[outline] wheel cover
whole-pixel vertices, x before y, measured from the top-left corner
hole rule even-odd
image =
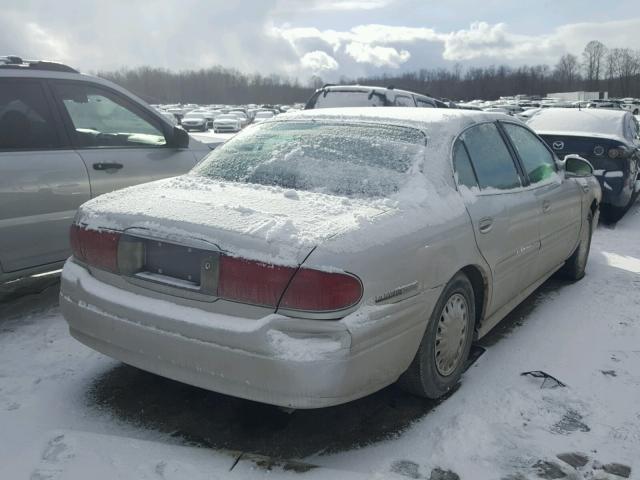
[[[439,374],[446,377],[452,374],[460,364],[468,334],[468,312],[469,310],[466,298],[462,294],[456,293],[449,297],[440,314],[437,327],[434,353],[436,367]]]

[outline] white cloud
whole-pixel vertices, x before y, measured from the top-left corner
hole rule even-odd
[[[300,61],[302,67],[310,70],[315,73],[326,71],[338,70],[339,66],[338,62],[333,57],[322,51],[312,51],[303,55]]]
[[[468,28],[450,32],[438,32],[431,28],[394,26],[378,24],[359,25],[343,31],[329,29],[323,30],[311,27],[300,28],[292,27],[272,28],[270,32],[272,36],[286,40],[298,55],[303,56],[309,51],[324,50],[331,51],[341,66],[341,74],[353,75],[353,64],[359,68],[398,69],[409,63],[408,68],[419,68],[445,65],[449,62],[472,62],[479,64],[497,63],[526,64],[555,63],[560,56],[569,52],[579,55],[590,40],[599,39],[612,48],[617,47],[640,48],[640,17],[636,19],[569,24],[559,27],[548,33],[536,35],[516,33],[505,23],[474,22]]]
[[[585,46],[590,40],[599,39],[611,48],[619,47],[640,48],[640,37],[636,34],[640,29],[640,18],[626,20],[570,24],[562,26],[547,34],[537,35],[512,34],[505,23],[491,25],[485,22],[472,23],[469,29],[457,31],[440,36],[444,42],[443,58],[450,61],[471,60],[482,58],[534,63],[554,62],[564,53],[580,54]]]
[[[325,0],[312,6],[310,10],[324,10],[328,11],[337,10],[372,10],[386,7],[394,1],[392,0]]]
[[[358,42],[353,42],[346,45],[345,52],[353,58],[357,63],[368,63],[377,67],[382,67],[397,68],[409,59],[411,55],[407,50],[403,50],[399,51],[392,47],[374,46]]]

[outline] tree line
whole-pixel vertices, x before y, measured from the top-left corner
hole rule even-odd
[[[472,67],[465,70],[458,64],[452,68],[426,69],[395,75],[372,76],[353,79],[342,77],[338,83],[389,86],[456,100],[491,99],[519,94],[544,96],[549,93],[583,90],[592,91],[607,91],[610,97],[640,97],[640,51],[627,48],[609,48],[595,39],[586,45],[581,57],[571,54],[564,54],[554,66],[542,65],[511,67],[505,65],[484,67]],[[289,104],[305,101],[324,81],[316,75],[305,84],[277,75],[245,74],[235,70],[218,66],[206,69],[174,72],[164,69],[145,67],[108,72],[98,72],[99,76],[111,80],[132,91],[151,103],[244,104],[248,103]]]

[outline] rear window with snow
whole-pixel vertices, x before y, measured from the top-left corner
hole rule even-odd
[[[409,177],[408,171],[415,162],[424,156],[425,136],[417,129],[390,125],[357,123],[353,124],[309,121],[295,122],[291,121],[261,124],[238,135],[214,151],[194,169],[195,173],[221,180],[256,184],[354,197],[386,197],[399,190]]]
[[[527,123],[535,132],[574,132],[581,135],[596,134],[619,136],[623,136],[623,127],[624,111],[607,111],[592,109],[544,109],[532,117]]]

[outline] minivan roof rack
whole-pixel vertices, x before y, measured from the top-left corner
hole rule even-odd
[[[13,55],[7,56],[0,56],[0,68],[23,68],[28,69],[52,71],[74,73],[79,73],[77,70],[64,64],[56,62],[36,60],[24,60],[20,57]]]

